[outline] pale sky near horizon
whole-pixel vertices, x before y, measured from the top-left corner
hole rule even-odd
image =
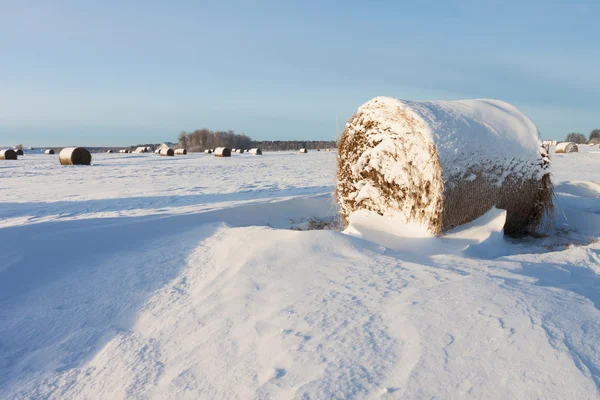
[[[179,132],[203,128],[242,131],[257,140],[311,140],[336,138],[336,115],[341,127],[358,106],[376,96],[385,95],[414,100],[447,100],[471,98],[496,98],[512,103],[533,119],[544,138],[561,139],[569,132],[588,133],[600,125],[600,30],[596,27],[600,12],[600,0],[559,5],[546,1],[485,1],[463,0],[408,2],[387,0],[371,1],[154,1],[0,0],[0,143],[44,146],[75,145],[125,145],[175,140]]]

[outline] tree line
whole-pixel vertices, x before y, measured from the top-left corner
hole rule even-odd
[[[245,134],[238,134],[231,130],[225,131],[213,131],[205,128],[196,130],[192,132],[181,132],[178,137],[178,147],[186,148],[190,152],[202,152],[207,149],[213,149],[217,147],[239,148],[245,150],[258,147],[265,151],[276,151],[297,150],[302,148],[313,149],[320,149],[333,148],[337,147],[336,141],[299,141],[295,140],[289,141],[255,141]]]
[[[600,129],[595,129],[590,132],[589,136],[589,140],[584,134],[575,132],[569,133],[566,137],[565,141],[574,143],[579,144],[584,144],[588,143],[595,144],[600,144]]]

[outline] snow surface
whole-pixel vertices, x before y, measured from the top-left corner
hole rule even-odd
[[[203,154],[167,158],[153,155],[94,154],[92,166],[59,166],[57,156],[27,155],[20,160],[0,163],[0,398],[150,398],[205,399],[290,398],[390,398],[583,399],[600,398],[600,179],[600,148],[583,146],[577,154],[552,155],[557,197],[557,230],[551,237],[511,241],[498,235],[504,212],[496,210],[437,239],[422,235],[406,246],[400,229],[363,219],[356,231],[363,239],[332,230],[300,231],[287,229],[306,218],[330,218],[334,213],[335,152],[267,153],[261,157],[237,155],[225,159]]]

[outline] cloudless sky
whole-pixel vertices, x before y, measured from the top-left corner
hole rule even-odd
[[[341,128],[359,105],[380,94],[415,100],[448,100],[468,98],[497,98],[514,104],[533,119],[544,138],[562,139],[570,131],[587,134],[600,125],[600,1],[554,3],[559,1],[482,1],[470,0],[418,1],[383,0],[287,1],[235,0],[229,1],[73,0],[0,0],[0,145],[124,145],[177,139],[177,133],[205,127],[246,133],[254,139],[335,139],[337,114]]]

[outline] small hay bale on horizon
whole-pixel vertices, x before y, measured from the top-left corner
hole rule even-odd
[[[535,124],[515,107],[497,100],[431,101],[407,101],[386,97],[378,97],[361,106],[356,114],[350,118],[338,142],[337,197],[342,218],[347,224],[353,211],[370,210],[384,216],[399,215],[404,222],[420,224],[432,234],[437,235],[482,216],[493,207],[507,210],[504,233],[513,237],[541,231],[548,227],[553,215],[553,188],[550,176],[550,162]]]
[[[563,142],[556,145],[555,152],[556,154],[571,153],[578,152],[578,148],[577,144],[570,142]]]
[[[59,161],[61,165],[90,165],[92,160],[92,156],[88,150],[82,147],[69,147],[61,150],[59,154]]]
[[[0,160],[16,160],[18,159],[16,150],[10,149],[3,149],[5,150],[0,150]]]
[[[127,154],[130,153],[130,150],[126,149],[123,149],[119,150],[119,153],[123,154]]]
[[[106,153],[109,154],[113,153],[113,150],[109,149],[109,151],[108,149]]]
[[[249,154],[254,155],[262,155],[262,150],[259,148],[253,148],[249,150]]]
[[[163,156],[174,156],[175,154],[174,150],[170,148],[162,148],[160,151],[160,155]]]
[[[55,153],[56,152],[52,149],[49,149],[45,150],[44,154],[50,155],[54,155]]]
[[[219,157],[231,157],[232,150],[226,147],[219,147],[214,150],[214,156]]]
[[[243,154],[244,153],[244,149],[236,149],[235,152],[239,154]]]
[[[213,150],[211,149],[205,149],[204,152],[206,154],[212,154]]]
[[[305,148],[301,148],[298,153],[307,153],[307,149]]]
[[[176,149],[175,151],[175,155],[187,155],[187,150],[184,148],[180,149]]]

